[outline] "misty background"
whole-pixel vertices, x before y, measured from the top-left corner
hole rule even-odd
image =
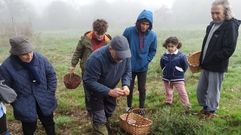
[[[102,18],[108,21],[109,25],[109,30],[119,30],[123,31],[125,27],[129,26],[134,24],[139,13],[144,9],[148,9],[152,11],[154,16],[154,30],[165,28],[176,28],[185,27],[189,28],[196,27],[205,27],[211,20],[210,11],[212,0],[170,0],[169,2],[162,0],[148,0],[140,2],[142,0],[85,0],[35,0],[0,0],[0,35],[10,35],[13,33],[22,33],[26,35],[31,35],[33,31],[72,30],[91,30],[93,21],[98,18]],[[230,0],[234,15],[236,18],[241,19],[241,7],[240,9],[241,1],[239,0]],[[151,2],[156,1],[154,4],[150,5],[147,1]]]

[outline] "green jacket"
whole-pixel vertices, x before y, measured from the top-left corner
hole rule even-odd
[[[78,43],[76,48],[72,57],[71,64],[75,68],[79,61],[80,65],[80,67],[82,71],[82,77],[84,72],[85,67],[84,66],[86,61],[89,56],[93,51],[92,44],[92,36],[93,32],[86,32],[81,38]],[[107,34],[106,34],[104,38],[105,38],[103,46],[104,45],[106,45],[111,40],[111,36]]]

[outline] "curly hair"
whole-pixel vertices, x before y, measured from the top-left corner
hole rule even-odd
[[[92,25],[93,27],[93,31],[95,31],[99,34],[102,35],[107,31],[108,25],[107,21],[106,21],[103,19],[98,19],[94,21]]]
[[[229,20],[233,18],[233,16],[232,12],[231,7],[228,0],[216,0],[212,3],[212,7],[219,5],[222,5],[224,9],[225,19],[225,20]]]
[[[182,43],[180,42],[179,41],[177,37],[168,37],[165,41],[163,45],[163,47],[167,48],[167,46],[170,42],[171,43],[177,46],[178,49],[182,47]]]

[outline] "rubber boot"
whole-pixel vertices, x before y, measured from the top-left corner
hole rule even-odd
[[[93,126],[93,134],[96,135],[108,135],[108,131],[106,125],[104,124],[94,123]]]

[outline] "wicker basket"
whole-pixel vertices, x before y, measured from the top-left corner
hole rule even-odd
[[[146,118],[145,118],[142,116],[132,112],[128,113],[126,113],[122,115],[119,117],[120,121],[120,127],[127,132],[132,135],[145,135],[149,133],[150,133],[151,129],[152,121],[150,119]]]
[[[194,52],[190,54],[189,55],[187,61],[188,61],[189,69],[190,69],[192,73],[196,73],[200,71],[199,62],[199,60],[201,52],[199,51],[195,52]]]
[[[81,77],[78,75],[74,73],[69,73],[65,75],[64,76],[64,83],[66,88],[69,89],[74,89],[78,87],[80,85],[81,81]]]

